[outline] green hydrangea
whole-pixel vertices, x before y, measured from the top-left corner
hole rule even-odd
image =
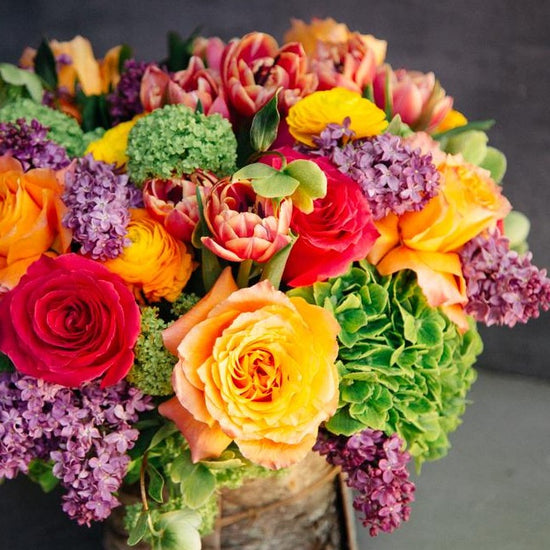
[[[457,428],[466,405],[466,394],[477,375],[472,367],[482,348],[482,343],[473,323],[465,334],[461,334],[456,327],[440,310],[429,306],[412,272],[404,271],[390,277],[381,277],[367,262],[362,262],[343,276],[290,291],[289,295],[302,297],[331,311],[340,324],[338,365],[340,377],[340,401],[337,413],[326,425],[333,433],[350,435],[366,427],[382,430],[388,434],[397,433],[406,441],[408,449],[419,467],[424,460],[432,460],[444,456],[450,446],[448,434]]]
[[[174,175],[188,174],[198,168],[209,170],[221,176],[230,175],[235,169],[237,143],[229,122],[217,114],[207,116],[194,111],[183,105],[167,105],[138,120],[129,135],[127,153],[129,159],[127,167],[131,179],[138,185],[152,177],[168,178]]]
[[[8,103],[0,109],[0,122],[14,122],[18,119],[23,118],[29,124],[34,118],[44,126],[49,128],[48,135],[49,139],[65,148],[69,157],[75,157],[82,156],[85,150],[86,146],[83,132],[75,119],[61,112],[35,102],[27,98],[21,98],[13,102]]]
[[[158,396],[165,396],[173,393],[171,382],[171,374],[176,361],[175,357],[164,348],[162,337],[162,331],[167,325],[158,315],[158,309],[153,307],[144,307],[141,313],[141,331],[134,349],[135,358],[133,366],[126,379],[146,394]]]

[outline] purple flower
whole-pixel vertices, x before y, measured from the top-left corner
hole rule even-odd
[[[366,429],[350,437],[337,436],[325,430],[320,430],[314,449],[326,458],[330,464],[341,467],[346,476],[346,483],[357,492],[354,502],[354,508],[363,514],[363,525],[369,528],[370,536],[376,536],[380,531],[391,532],[410,517],[410,504],[414,499],[415,486],[409,479],[407,465],[410,459],[410,454],[402,450],[403,442],[395,433],[389,437],[380,430]]]
[[[129,59],[124,64],[124,70],[114,91],[108,97],[108,102],[111,116],[114,125],[124,121],[132,119],[134,116],[143,112],[143,106],[140,99],[140,94],[141,80],[148,65],[146,62],[139,62],[133,59]]]
[[[23,119],[19,119],[15,122],[0,123],[0,155],[9,154],[20,162],[24,171],[36,168],[47,168],[58,170],[67,166],[70,161],[65,149],[47,138],[48,129],[33,118],[29,125]]]
[[[506,325],[512,328],[517,322],[525,323],[531,318],[537,318],[541,309],[547,311],[550,307],[550,280],[546,275],[546,270],[540,270],[531,263],[532,256],[529,252],[522,255],[510,249],[508,239],[500,234],[497,229],[485,235],[478,236],[467,243],[460,253],[468,300],[465,311],[477,320],[488,325]]]

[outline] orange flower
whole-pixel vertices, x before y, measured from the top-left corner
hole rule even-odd
[[[2,156],[0,160],[0,287],[13,288],[26,271],[28,266],[45,253],[53,256],[68,251],[71,239],[71,232],[60,224],[65,210],[61,199],[62,188],[56,177],[55,171],[47,169],[34,169],[24,173],[21,164],[16,160],[8,156]]]
[[[145,209],[132,209],[131,214],[131,220],[128,226],[128,237],[131,245],[125,247],[121,255],[116,258],[102,262],[111,271],[118,274],[134,292],[137,299],[141,302],[145,299],[154,302],[164,298],[169,301],[174,301],[179,295],[190,277],[194,267],[192,256],[188,251],[185,244],[168,233],[161,223],[151,218]]]
[[[284,39],[285,43],[292,42],[300,42],[308,56],[315,54],[317,47],[319,43],[340,44],[346,43],[351,33],[345,24],[336,22],[333,18],[320,19],[314,17],[309,25],[302,20],[291,18],[291,27],[285,35]]]
[[[168,348],[173,350],[176,341],[179,360],[174,369],[173,380],[176,396],[162,405],[159,410],[177,424],[189,443],[194,461],[210,456],[218,456],[233,439],[243,454],[253,462],[272,469],[286,467],[302,459],[313,446],[319,425],[335,412],[338,402],[338,375],[336,367],[338,323],[326,309],[306,303],[302,298],[288,298],[284,293],[275,290],[267,280],[248,288],[238,290],[228,267],[222,274],[209,294],[163,334]]]

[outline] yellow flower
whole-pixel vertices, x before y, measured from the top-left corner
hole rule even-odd
[[[314,444],[319,425],[335,413],[338,402],[338,375],[336,367],[338,324],[330,312],[321,307],[309,304],[301,298],[290,298],[278,291],[266,280],[251,287],[238,290],[228,267],[222,274],[210,293],[163,335],[170,350],[180,338],[177,350],[179,360],[174,369],[173,380],[176,397],[162,404],[159,411],[177,424],[189,443],[194,461],[210,456],[217,456],[234,440],[245,457],[258,464],[273,469],[286,467],[304,458]]]
[[[362,138],[377,135],[384,131],[388,124],[385,113],[370,101],[364,98],[358,93],[342,88],[334,88],[330,90],[314,92],[299,101],[290,108],[287,120],[290,134],[298,141],[314,147],[313,136],[318,136],[329,123],[342,124],[345,118],[349,117],[351,121],[350,128],[356,133],[355,138]]]
[[[171,236],[164,228],[162,224],[149,216],[145,209],[132,209],[127,236],[131,242],[118,257],[102,262],[111,271],[118,274],[132,290],[138,301],[143,302],[143,298],[149,301],[155,302],[163,298],[169,301],[174,301],[179,295],[190,277],[194,267],[193,260],[184,243]]]
[[[126,164],[128,160],[126,153],[129,132],[133,127],[137,121],[142,115],[138,115],[129,121],[120,123],[112,128],[106,131],[101,138],[90,143],[86,150],[86,154],[91,153],[95,160],[102,161],[111,164],[115,164],[120,167]]]
[[[350,34],[348,27],[343,23],[338,23],[332,18],[320,19],[314,17],[309,25],[302,20],[291,18],[291,27],[284,36],[285,43],[292,42],[300,42],[305,50],[306,54],[310,56],[314,54],[317,48],[318,42],[333,44],[341,44],[345,43],[349,40]]]
[[[436,133],[443,132],[462,126],[466,125],[468,122],[467,118],[460,112],[453,109],[448,112],[443,120],[437,127],[435,130]]]

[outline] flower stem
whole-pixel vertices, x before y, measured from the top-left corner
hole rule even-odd
[[[253,264],[253,260],[249,259],[245,260],[240,264],[237,276],[237,285],[239,288],[243,288],[247,287],[251,269]]]

